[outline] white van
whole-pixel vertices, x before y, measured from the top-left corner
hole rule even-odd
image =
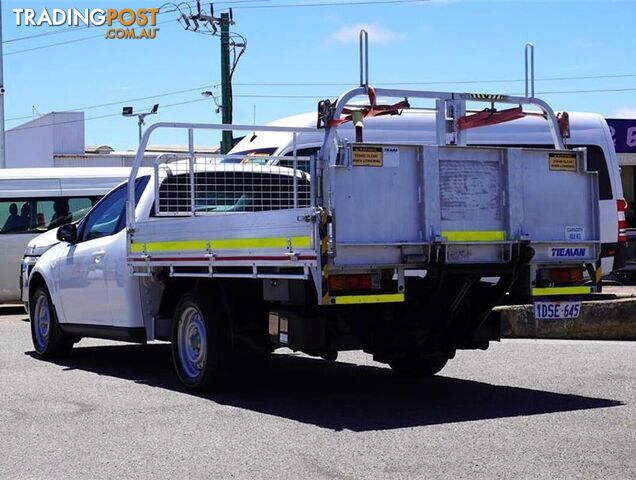
[[[589,170],[598,172],[599,184],[603,274],[607,274],[624,266],[626,254],[626,228],[624,212],[626,207],[623,195],[618,162],[608,125],[602,116],[591,113],[569,113],[570,136],[567,140],[567,147],[587,147],[587,161]],[[364,119],[364,142],[391,142],[407,144],[436,143],[435,114],[430,110],[403,110],[400,116],[381,116]],[[466,131],[468,145],[532,146],[552,147],[552,139],[543,118],[539,116],[527,116],[517,120],[497,125],[471,129]],[[293,166],[294,136],[287,132],[260,132],[256,134],[248,135],[237,144],[230,153],[237,156],[224,161],[247,163],[263,163],[258,155],[271,155],[279,158],[267,162],[288,167]],[[310,156],[317,153],[323,141],[323,132],[308,133],[300,132],[295,135],[296,156]],[[317,122],[317,113],[305,113],[281,119],[268,124],[272,126],[315,127]],[[355,136],[352,124],[339,126],[339,136],[354,142]],[[302,162],[296,166],[302,170]]]
[[[20,300],[20,265],[28,242],[38,235],[64,224],[78,221],[107,193],[118,184],[127,179],[130,172],[130,168],[115,168],[79,167],[77,168],[25,168],[0,170],[0,303],[16,302]]]

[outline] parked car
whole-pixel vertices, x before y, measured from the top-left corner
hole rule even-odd
[[[18,275],[21,270],[20,265],[28,242],[39,235],[66,223],[78,221],[109,191],[128,176],[130,168],[40,168],[8,169],[0,170],[0,240],[2,247],[0,251],[0,303],[16,302],[20,300],[20,283]],[[34,264],[33,259],[29,259],[29,265]]]

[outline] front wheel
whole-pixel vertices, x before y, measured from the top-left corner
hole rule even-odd
[[[41,286],[36,289],[31,298],[30,307],[30,320],[32,340],[36,352],[40,357],[47,358],[58,358],[68,355],[73,345],[73,341],[64,335],[60,329],[54,307],[47,289],[45,286]]]
[[[173,324],[172,347],[173,361],[177,375],[182,383],[187,387],[198,390],[207,390],[219,386],[227,379],[230,362],[231,340],[229,318],[222,302],[213,300],[221,295],[211,295],[209,291],[195,290],[184,294],[176,308]]]
[[[395,373],[405,376],[416,377],[427,377],[432,376],[440,372],[445,366],[449,359],[444,356],[426,356],[412,353],[402,357],[397,358],[389,362],[389,365]]]

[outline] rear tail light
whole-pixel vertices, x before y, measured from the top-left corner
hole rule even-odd
[[[627,202],[623,199],[617,199],[618,224],[618,242],[627,242],[627,231],[626,233],[627,225],[626,220],[625,211],[627,207]]]
[[[574,268],[567,268],[549,269],[549,276],[551,283],[556,284],[581,282],[583,279],[583,269],[579,267]]]
[[[333,275],[329,276],[329,287],[332,292],[367,290],[380,289],[380,280],[379,276],[370,274],[351,274],[349,275]]]

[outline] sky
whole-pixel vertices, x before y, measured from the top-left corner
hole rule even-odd
[[[261,124],[293,114],[315,110],[318,99],[333,98],[359,81],[358,32],[362,28],[369,30],[369,78],[371,84],[430,90],[522,94],[524,89],[524,44],[531,41],[535,47],[536,96],[549,102],[555,110],[599,112],[607,117],[636,117],[636,0],[522,1],[439,0],[384,3],[347,5],[366,0],[228,0],[215,3],[215,15],[232,7],[235,24],[231,30],[247,38],[247,48],[237,65],[234,76],[234,123]],[[159,102],[159,112],[147,121],[222,122],[213,99],[200,95],[205,89],[220,95],[220,38],[183,30],[174,5],[152,0],[96,2],[88,1],[3,0],[2,25],[6,129],[15,127],[36,115],[54,111],[80,110],[85,112],[86,145],[109,145],[119,150],[137,148],[137,119],[121,117],[121,107],[130,105],[142,111]],[[17,25],[13,8],[33,8],[39,12],[44,8],[161,8],[156,39],[105,40],[106,27],[77,28]],[[186,139],[170,135],[154,138],[151,144],[184,143]],[[194,0],[179,7],[187,15],[196,6]],[[201,0],[206,9],[210,0]]]

